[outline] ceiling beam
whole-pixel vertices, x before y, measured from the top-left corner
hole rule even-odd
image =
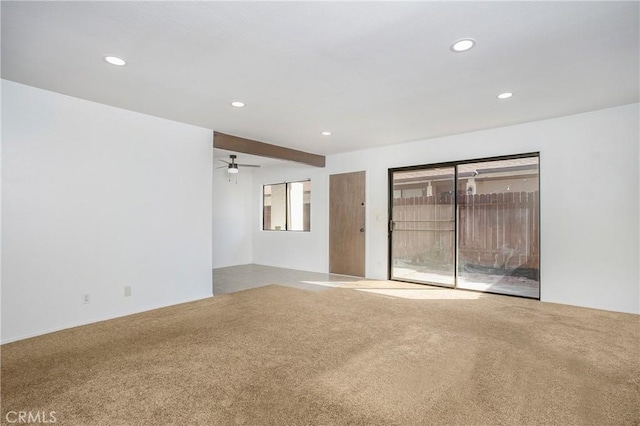
[[[266,143],[217,132],[214,131],[213,144],[215,148],[259,156],[284,160],[297,162],[319,167],[325,167],[325,156],[305,152]]]

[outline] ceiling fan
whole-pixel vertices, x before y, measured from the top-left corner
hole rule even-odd
[[[259,165],[243,164],[239,164],[234,161],[238,157],[234,154],[230,155],[231,162],[222,159],[218,159],[218,161],[220,161],[226,164],[226,166],[215,167],[218,169],[227,167],[227,172],[231,174],[235,174],[239,172],[239,167],[251,167],[256,168],[260,167]]]

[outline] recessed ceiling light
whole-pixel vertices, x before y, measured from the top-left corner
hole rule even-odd
[[[239,101],[235,101],[231,103],[232,106],[237,108],[241,108],[245,106],[245,103]]]
[[[332,133],[329,131],[323,131],[321,134],[324,136],[330,136]]]
[[[513,93],[509,92],[504,92],[506,93],[502,93],[497,96],[498,99],[507,99],[513,96]]]
[[[110,64],[117,66],[122,66],[126,65],[126,61],[118,57],[112,56],[106,56],[105,55],[104,60]]]
[[[476,44],[475,40],[468,38],[464,39],[462,39],[457,41],[452,44],[450,48],[453,52],[458,52],[456,53],[467,51],[471,49]]]

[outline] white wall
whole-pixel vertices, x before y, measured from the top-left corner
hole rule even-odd
[[[252,198],[253,182],[251,169],[242,169],[237,175],[229,175],[225,169],[214,170],[213,181],[213,267],[218,268],[252,263]]]
[[[212,134],[210,130],[161,119],[74,98],[2,80],[2,148],[3,152],[2,193],[2,341],[6,342],[59,329],[205,297],[212,296],[211,258],[212,244]],[[132,296],[124,298],[124,286],[132,286]],[[90,294],[90,304],[81,304],[83,294]]]
[[[541,166],[541,300],[625,312],[640,313],[639,230],[639,104],[620,107],[560,118],[331,156],[327,158],[327,169],[296,169],[262,170],[254,173],[254,200],[258,200],[261,184],[310,177],[312,181],[312,234],[260,232],[259,224],[260,206],[254,207],[254,262],[269,265],[326,272],[328,267],[328,174],[367,170],[366,276],[370,278],[387,279],[387,172],[389,168],[539,151]]]
[[[253,216],[252,226],[253,236],[253,263],[258,264],[317,272],[328,272],[328,224],[327,220],[328,212],[328,180],[326,170],[308,166],[291,164],[284,167],[266,167],[254,171],[253,206],[252,210]],[[272,231],[262,231],[262,185],[305,180],[311,179],[311,207],[310,232]]]

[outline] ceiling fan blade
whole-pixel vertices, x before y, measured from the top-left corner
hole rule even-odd
[[[216,169],[220,169],[225,168],[225,169],[229,167],[227,166],[221,166],[214,168]]]
[[[231,163],[227,161],[222,159],[219,159],[217,160],[227,164],[231,164]]]
[[[261,167],[260,165],[244,164],[237,164],[238,166],[243,167],[252,167],[257,168]]]

